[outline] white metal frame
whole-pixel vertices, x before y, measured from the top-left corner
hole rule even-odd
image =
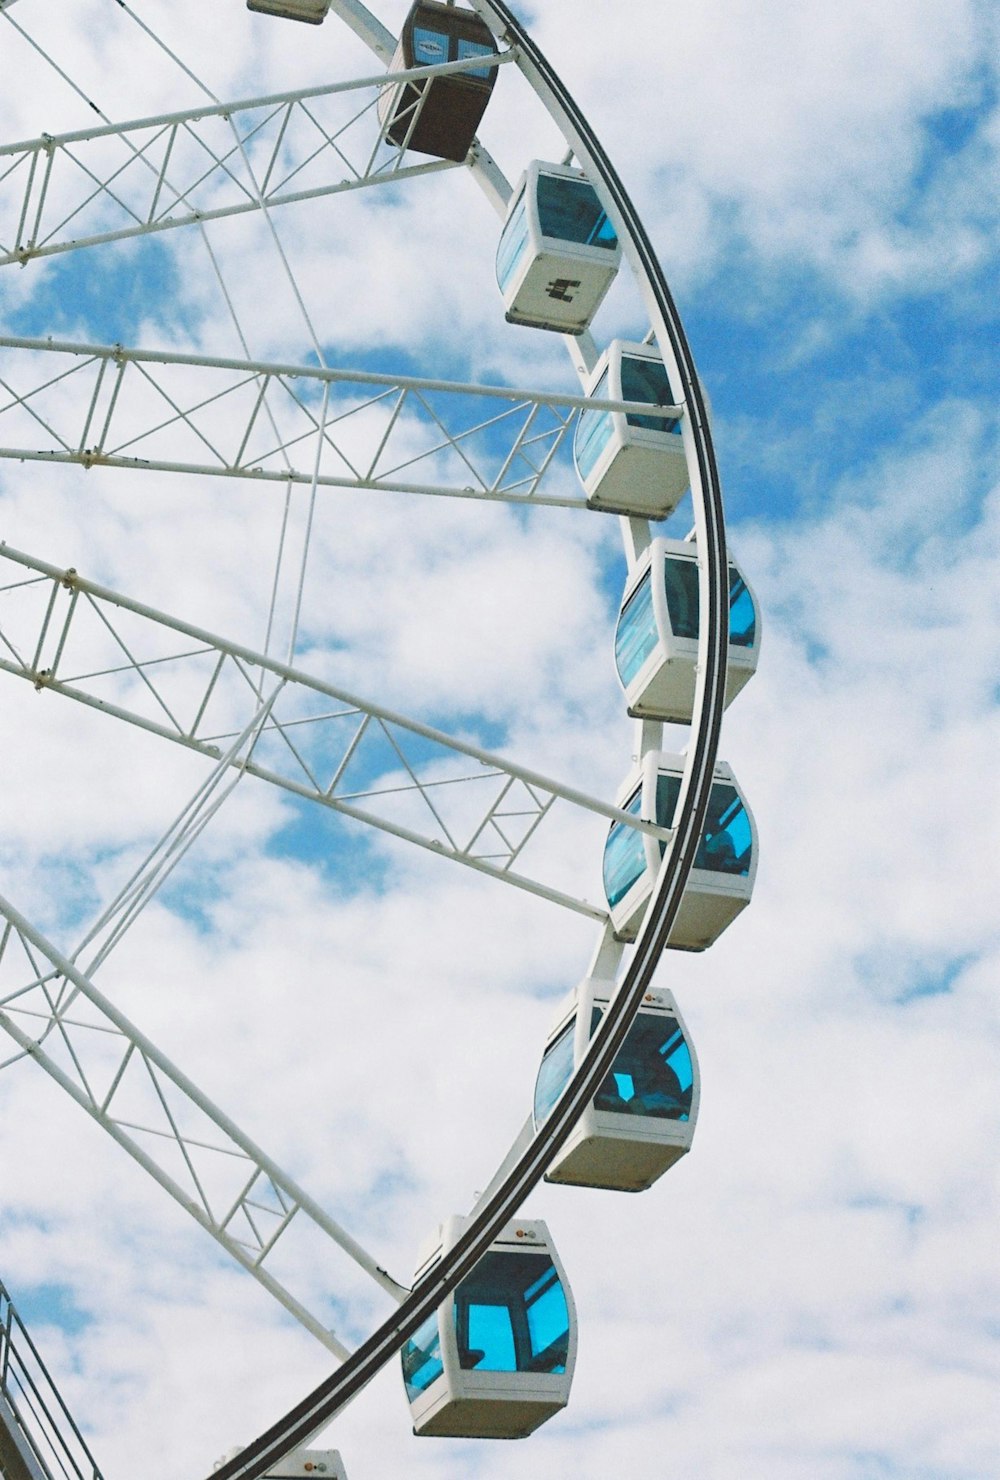
[[[391,1277],[367,1251],[203,1093],[8,901],[0,897],[0,912],[6,923],[0,935],[0,1025],[22,1052],[32,1058],[250,1274],[335,1355],[344,1359],[350,1350],[329,1326],[327,1302],[310,1307],[272,1272],[282,1238],[293,1222],[309,1222],[395,1300],[404,1298],[407,1287]],[[204,1172],[208,1162],[224,1168],[228,1193],[216,1191]],[[118,1111],[118,1103],[133,1105],[140,1096],[147,1112],[140,1123]],[[171,1152],[179,1153],[182,1177],[167,1170],[179,1161]]]
[[[101,467],[417,494],[582,509],[586,501],[570,481],[568,434],[588,397],[347,369],[251,361],[0,335],[0,438],[13,431],[16,441],[0,443],[0,458]],[[191,450],[188,456],[164,459],[155,452],[156,440],[168,429]],[[79,420],[68,421],[60,405],[70,379],[78,385]],[[679,407],[651,408],[616,400],[608,409],[671,417]],[[549,471],[568,474],[555,491],[539,491]],[[189,388],[183,401],[177,392],[180,370]],[[55,389],[58,405],[50,411],[44,398]],[[152,390],[158,412],[151,417],[146,408]],[[470,420],[469,403],[479,401],[478,419]],[[304,451],[310,462],[298,468],[293,459]],[[429,470],[426,480],[413,480],[415,468]]]
[[[384,73],[355,80],[212,105],[0,145],[0,266],[214,221],[455,168],[454,162],[439,160],[404,163],[405,147],[388,144],[380,130],[373,146],[371,131],[355,128],[369,117],[385,84]],[[468,68],[467,60],[401,72],[398,79],[420,83]],[[361,92],[361,106],[327,125],[320,105]],[[300,177],[325,177],[334,168],[338,178],[305,186]],[[480,63],[496,67],[512,59],[509,52]]]
[[[102,463],[114,465],[114,458],[121,458],[121,466],[155,466],[167,469],[221,474],[227,476],[267,477],[262,463],[250,463],[242,456],[247,446],[239,447],[240,457],[226,456],[224,449],[210,448],[215,462],[147,463],[132,454],[132,460],[126,456],[122,444],[116,444],[110,452],[105,438],[117,413],[117,403],[123,389],[126,373],[141,366],[141,373],[150,378],[160,374],[170,363],[185,363],[193,368],[198,362],[192,357],[177,357],[146,355],[117,346],[58,345],[48,342],[11,339],[0,341],[5,347],[22,352],[17,365],[47,356],[68,355],[76,359],[75,371],[84,366],[93,372],[93,380],[87,400],[88,410],[84,420],[85,436],[81,437],[79,424],[66,436],[62,430],[49,425],[45,417],[39,414],[40,398],[46,386],[53,384],[56,377],[63,378],[63,372],[44,370],[42,381],[26,386],[21,382],[18,390],[12,391],[6,409],[24,416],[35,426],[40,426],[50,443],[42,448],[12,444],[6,454],[25,460],[72,462],[86,466]],[[43,1004],[41,1038],[51,1034],[64,1044],[72,1057],[74,1051],[69,1041],[76,1026],[66,1015],[71,1002],[84,998],[102,1019],[97,1030],[120,1037],[125,1046],[114,1051],[121,1053],[114,1073],[110,1096],[96,1096],[82,1074],[75,1078],[54,1060],[50,1069],[69,1092],[123,1144],[128,1141],[132,1128],[122,1124],[116,1125],[109,1111],[114,1099],[115,1086],[129,1070],[133,1061],[140,1063],[148,1074],[161,1101],[167,1098],[159,1089],[167,1080],[184,1094],[190,1094],[192,1104],[202,1109],[208,1108],[199,1098],[197,1091],[145,1040],[134,1030],[96,990],[83,974],[44,940],[12,906],[0,906],[9,923],[4,939],[2,961],[18,950],[28,958],[30,968],[25,984],[15,994],[21,1008],[28,994],[34,993]],[[269,419],[274,416],[272,388],[288,393],[287,380],[294,376],[310,375],[322,385],[323,409],[319,416],[312,412],[307,398],[289,394],[298,409],[295,415],[302,415],[307,423],[312,420],[307,430],[298,428],[286,435],[282,433],[267,451],[268,456],[281,455],[286,465],[280,472],[276,467],[271,475],[276,480],[309,482],[313,489],[325,481],[352,487],[382,487],[403,488],[413,492],[446,493],[461,497],[502,498],[512,502],[548,502],[560,505],[579,505],[582,501],[562,495],[552,497],[538,496],[537,489],[543,475],[548,472],[548,463],[543,467],[529,467],[528,473],[512,483],[504,482],[505,472],[492,480],[477,473],[478,484],[460,487],[443,482],[416,484],[400,483],[398,476],[403,467],[397,465],[377,477],[371,476],[377,465],[377,460],[363,465],[368,477],[359,477],[356,469],[352,469],[353,478],[326,474],[319,468],[310,476],[289,469],[290,453],[302,436],[317,437],[324,454],[328,447],[341,457],[327,432],[326,406],[333,393],[331,388],[338,380],[356,383],[372,383],[355,373],[324,370],[317,372],[304,371],[302,367],[274,366],[248,359],[240,361],[201,361],[201,368],[210,371],[227,371],[239,377],[220,393],[224,395],[249,388],[252,395],[258,396],[258,406],[266,405]],[[15,244],[9,260],[27,260],[33,255],[41,255],[47,248],[54,252],[63,248],[57,239],[59,224],[47,235],[44,243],[40,242],[33,223],[42,219],[42,211],[48,209],[50,187],[46,185],[44,200],[42,196],[42,178],[37,174],[40,168],[44,177],[48,166],[42,163],[43,155],[49,163],[58,156],[60,162],[70,163],[71,156],[68,144],[64,155],[53,150],[23,146],[20,156],[11,167],[12,171],[23,170],[26,176],[31,173],[34,160],[34,177],[29,186],[27,179],[18,214],[18,227],[11,239]],[[706,545],[720,544],[724,553],[721,527],[714,533],[701,500],[703,492],[706,498],[712,489],[702,490],[702,478],[707,477],[710,485],[715,474],[713,468],[706,465],[699,398],[695,393],[694,405],[663,408],[663,416],[682,416],[683,436],[688,462],[693,470],[692,487],[695,494],[695,522],[706,535]],[[257,1176],[262,1173],[269,1179],[269,1185],[278,1193],[282,1192],[291,1200],[286,1203],[279,1197],[277,1220],[284,1227],[295,1212],[304,1212],[315,1220],[318,1226],[323,1227],[325,1217],[282,1173],[240,1137],[235,1128],[234,1144],[239,1147],[239,1154],[247,1158],[252,1167],[252,1174],[236,1206],[236,1210],[247,1211],[253,1206],[255,1200],[248,1195],[254,1191]],[[528,393],[513,393],[507,388],[486,388],[486,396],[515,398],[522,403],[518,409],[530,418],[540,415],[543,407],[557,412],[557,426],[548,428],[550,440],[562,444],[575,412],[585,403],[584,398],[545,398]],[[358,0],[333,0],[331,10],[350,26],[370,46],[381,61],[387,62],[392,54],[393,38]],[[233,1247],[239,1241],[226,1237],[226,1225],[218,1220],[215,1211],[199,1205],[198,1198],[189,1194],[179,1198],[202,1224],[209,1228],[240,1262],[248,1266],[261,1265],[274,1246],[275,1239],[257,1236],[251,1241],[249,1257],[245,1247]],[[469,162],[473,175],[501,214],[509,196],[509,187],[485,150],[477,144]],[[206,445],[212,441],[204,435],[204,427],[199,424],[204,407],[216,399],[215,394],[197,399],[193,404],[181,406],[170,402],[169,389],[164,379],[159,388],[172,413],[159,426],[169,424],[182,429]],[[139,146],[133,141],[126,148],[129,156],[125,165],[131,164],[139,155],[145,162],[142,167],[148,175],[151,170],[157,182],[153,190],[169,189],[177,202],[184,202],[201,182],[197,179],[179,191],[168,178],[167,161],[159,154],[157,165],[145,157],[151,145]],[[117,227],[111,228],[111,233],[96,233],[85,239],[92,242],[113,239],[117,236],[141,234],[148,230],[166,229],[167,225],[182,224],[180,219],[167,221],[166,217],[158,217],[153,205],[148,205],[144,213],[136,214],[124,225],[124,216]],[[485,393],[483,387],[460,387],[445,383],[402,377],[379,377],[380,388],[388,395],[395,394],[399,397],[410,392],[424,393],[430,391],[441,392],[446,396],[449,391]],[[663,330],[663,312],[655,295],[650,288],[649,297],[654,325],[659,324],[663,352],[673,384],[685,384],[690,377],[680,375],[679,364],[686,363],[681,349],[677,348],[676,333]],[[282,204],[281,190],[288,182],[287,176],[269,197],[257,184],[255,173],[250,174],[256,194],[252,202],[245,188],[240,199],[238,183],[234,181],[234,198],[220,213],[234,214],[255,209],[267,212],[272,204]],[[706,758],[710,767],[713,740],[699,741],[691,763],[686,767],[679,813],[687,806],[697,805],[689,798],[694,798],[702,782]],[[484,418],[473,427],[441,428],[442,441],[439,447],[423,452],[420,456],[429,456],[431,451],[464,458],[468,448],[464,445],[473,434],[483,432],[493,424],[489,418]],[[193,137],[192,132],[199,120],[191,117],[181,122],[179,117],[171,119],[164,118],[157,120],[144,120],[145,125],[166,130],[156,136],[156,148],[176,148],[177,139]],[[548,97],[551,92],[551,84],[534,61],[525,55],[512,50],[500,57],[497,63],[513,59],[541,96]],[[586,333],[570,347],[574,362],[583,378],[592,370],[597,357],[594,345]],[[711,554],[702,574],[702,608],[706,616],[706,631],[711,633],[711,625],[715,620],[715,602],[708,599],[717,561],[715,554]],[[4,1012],[1,1022],[21,1048],[44,1063],[49,1051],[42,1046],[39,1037],[24,1033],[19,1029],[13,1032],[8,1024],[9,1012]],[[564,124],[567,140],[582,162],[589,165],[591,158],[588,137],[580,132],[567,113]],[[696,708],[699,712],[704,705],[707,711],[715,702],[714,695],[718,686],[712,667],[713,658],[707,669],[703,668]],[[613,970],[620,958],[620,948],[604,925],[597,952],[607,969]],[[533,429],[530,421],[526,427],[519,425],[511,441],[512,457],[523,457],[523,448],[533,446]],[[362,1258],[357,1260],[391,1295],[401,1298],[402,1288],[388,1277],[369,1257],[365,1256],[374,1269],[368,1267]],[[115,192],[109,187],[113,184],[114,174],[101,175],[95,171],[92,178],[95,191],[101,198],[103,206],[111,202]],[[503,7],[492,0],[474,0],[475,6],[484,13],[502,40],[503,25],[496,18]],[[337,1339],[322,1330],[322,1323],[303,1310],[296,1310],[296,1314],[334,1350],[338,1350]],[[667,865],[676,849],[679,855],[690,846],[689,825],[686,820],[684,826],[672,839],[672,845],[667,848]],[[632,520],[628,536],[638,548],[648,541],[649,535],[641,519]],[[626,253],[640,277],[649,270],[647,264],[643,264],[641,247],[630,247],[626,238]],[[228,174],[229,154],[224,150],[211,155],[210,173]],[[675,893],[680,874],[676,869],[672,876],[669,866],[663,871],[664,887],[663,893],[668,905],[672,889]],[[658,726],[646,724],[642,731],[642,745],[644,750],[654,746],[658,739]],[[54,583],[60,583],[63,589],[72,591],[76,583],[71,579],[68,588],[64,583],[71,574],[50,568],[46,576]],[[286,95],[269,101],[285,109],[289,119],[300,98]],[[614,409],[639,411],[647,415],[656,413],[650,407],[618,402]],[[346,1235],[339,1239],[328,1226],[324,1231],[356,1258],[349,1246],[351,1242]],[[142,661],[130,660],[132,668],[148,684],[149,676]],[[186,220],[200,224],[206,219],[202,212],[193,209],[187,212]],[[410,174],[427,173],[427,166],[411,170],[401,166],[392,172],[397,179],[404,170]],[[357,179],[347,187],[342,184],[339,188],[357,188],[358,183],[369,183],[364,171],[356,171]],[[613,1027],[612,1019],[624,1018],[625,998],[621,1009],[609,1011],[609,1026]],[[183,1133],[178,1137],[175,1127],[171,1132],[181,1149],[195,1143],[186,1141]],[[246,163],[245,147],[250,138],[248,134],[239,141],[240,153]],[[147,1168],[165,1187],[167,1183],[151,1164]],[[711,637],[707,636],[700,644],[700,651],[711,649]],[[248,415],[243,427],[251,432],[254,424],[252,415]],[[380,77],[376,79],[363,79],[361,84],[376,85],[385,80]],[[81,1021],[79,1026],[86,1032],[94,1028],[93,1023]],[[36,678],[42,676],[45,670],[36,663],[33,668]],[[324,150],[333,145],[332,134],[319,147]],[[259,706],[261,723],[267,724],[268,713]],[[255,1269],[258,1278],[268,1285],[265,1271]],[[295,1309],[294,1298],[290,1296],[283,1302],[291,1309]],[[90,431],[101,427],[101,433],[95,440],[90,438]],[[57,689],[62,680],[57,679],[50,685],[43,682],[42,686]],[[268,100],[251,100],[247,105],[248,111],[258,104]],[[111,125],[110,133],[121,135],[123,129]],[[421,78],[429,77],[430,69],[420,69]],[[216,1117],[213,1123],[217,1126],[224,1124],[224,1118]],[[233,1466],[226,1469],[226,1476],[237,1473]],[[619,214],[610,202],[612,219]],[[251,1470],[241,1466],[240,1473],[250,1475]],[[88,593],[99,599],[97,587]],[[465,1258],[464,1246],[455,1252]],[[449,64],[457,71],[465,64]],[[254,1469],[253,1474],[264,1474],[262,1469]],[[73,155],[72,164],[78,168],[78,161]],[[147,610],[147,615],[159,617],[163,614],[154,614]],[[475,1237],[482,1237],[482,1231],[476,1230]],[[220,111],[225,111],[227,105],[219,105]],[[82,138],[68,142],[84,143]],[[396,422],[402,414],[400,409],[396,414]],[[232,1154],[225,1147],[221,1154]],[[139,611],[139,603],[134,603],[134,610]],[[21,672],[22,678],[30,675],[26,672]],[[174,129],[172,145],[170,129]],[[113,383],[117,376],[117,392]],[[663,829],[651,829],[662,834]],[[206,118],[212,110],[205,110]],[[33,141],[36,146],[44,141]],[[293,1442],[301,1442],[301,1436]],[[75,372],[68,369],[67,375]],[[274,114],[271,121],[279,116]]]
[[[297,796],[604,923],[607,911],[513,868],[557,803],[669,840],[672,830],[638,819],[603,800],[321,680],[245,646],[228,641],[0,543],[0,670],[26,680],[38,691],[64,696],[277,786]],[[88,616],[112,662],[84,672],[70,671],[74,632]],[[219,732],[213,726],[222,695],[233,698],[232,707],[260,711],[260,724]],[[467,797],[465,831],[459,835],[440,796],[460,788]],[[33,613],[6,621],[5,597],[25,598],[31,590],[37,593]],[[372,763],[391,766],[359,789],[351,775],[375,751]],[[186,691],[183,719],[160,672]],[[107,680],[119,680],[128,704],[110,697]],[[129,678],[137,678],[146,709],[139,709]],[[262,699],[262,675],[275,679],[267,700]],[[266,761],[255,757],[267,739],[274,739]],[[406,746],[422,741],[420,758],[410,759]],[[396,819],[401,814],[418,818],[409,826]],[[125,630],[122,614],[138,619]],[[20,578],[4,579],[12,565]],[[139,644],[153,655],[139,657]]]

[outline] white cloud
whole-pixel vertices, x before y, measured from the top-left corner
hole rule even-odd
[[[982,1480],[996,1464],[995,993],[997,514],[992,424],[962,391],[906,381],[878,393],[922,413],[797,518],[744,520],[734,541],[766,609],[763,667],[728,716],[723,745],[761,824],[762,856],[755,903],[705,957],[670,957],[661,968],[690,1020],[705,1084],[693,1155],[639,1199],[544,1187],[532,1205],[550,1220],[581,1310],[581,1354],[572,1407],[526,1446],[413,1443],[397,1371],[388,1370],[334,1427],[353,1480],[384,1473],[503,1480],[505,1476],[851,1480],[875,1473]],[[152,906],[106,964],[98,984],[401,1278],[436,1220],[471,1203],[523,1119],[552,1004],[584,971],[593,932],[590,922],[380,837],[354,853],[355,828],[324,819],[287,844],[292,812],[271,788],[246,782],[193,853],[185,879],[199,911]],[[992,156],[995,125],[987,116],[912,205],[928,115],[971,102],[986,23],[974,5],[644,9],[620,50],[621,7],[550,0],[537,17],[541,41],[592,114],[673,267],[691,290],[744,252],[777,302],[792,258],[861,303],[962,275],[979,261],[989,221],[977,180]],[[327,1370],[329,1362],[43,1074],[24,1062],[0,1078],[0,1273],[25,1309],[107,1472],[161,1480],[204,1473],[222,1450],[256,1433]],[[629,733],[610,666],[613,524],[576,515],[322,492],[306,586],[304,662],[331,681],[499,741],[525,762],[610,796],[628,765]],[[274,213],[321,336],[348,360],[391,351],[448,374],[572,387],[557,342],[502,325],[491,273],[495,218],[457,172],[407,191],[370,226],[362,197]],[[3,463],[4,538],[250,646],[261,644],[282,493],[250,485]],[[2,731],[4,892],[58,937],[118,884],[205,772],[196,758],[8,678]],[[318,32],[246,15],[237,0],[212,8],[152,1],[141,12],[225,97],[327,80],[332,65],[375,70],[339,25]],[[28,0],[12,13],[75,67],[87,94],[125,116],[185,105],[199,94],[112,6],[60,15]],[[256,356],[304,356],[308,340],[259,219],[211,230]],[[194,235],[161,238],[177,275],[176,298],[152,304],[140,341],[235,354],[237,341]],[[875,394],[860,378],[853,388],[809,382],[818,404],[804,433],[779,403],[765,456],[779,472],[814,467],[828,436],[854,437],[844,397]],[[93,114],[5,29],[2,41],[29,83],[27,98],[4,94],[8,138],[92,123]],[[335,1257],[304,1244],[288,1250],[290,1274],[360,1334],[383,1306]],[[505,76],[488,137],[507,168],[555,146]],[[603,825],[564,821],[539,848],[594,893]],[[841,331],[801,314],[801,364],[816,366]],[[8,305],[42,302],[38,263],[3,284]],[[47,1314],[43,1286],[66,1287],[84,1326]],[[623,292],[608,311],[632,328],[635,298]],[[756,428],[719,426],[730,456]],[[733,347],[732,376],[754,374],[750,355]]]
[[[974,183],[989,176],[983,159],[996,124],[984,119],[981,133],[950,161],[919,222],[906,220],[915,178],[929,148],[924,121],[942,109],[977,106],[980,78],[992,65],[994,35],[986,8],[973,4],[841,5],[835,14],[820,4],[723,4],[646,10],[629,30],[630,46],[607,48],[619,20],[612,3],[592,4],[583,27],[572,4],[556,2],[536,9],[534,33],[565,79],[593,109],[591,117],[613,158],[629,159],[629,185],[656,232],[668,269],[697,279],[728,256],[734,242],[765,263],[815,267],[847,295],[864,301],[887,291],[928,286],[985,262],[994,225],[983,219],[987,204]]]

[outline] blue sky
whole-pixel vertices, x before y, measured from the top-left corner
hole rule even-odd
[[[676,5],[637,4],[541,0],[520,9],[600,133],[658,246],[710,397],[732,544],[764,607],[761,670],[727,714],[722,746],[753,806],[762,847],[753,903],[708,953],[666,958],[660,972],[691,1026],[704,1082],[693,1152],[641,1198],[544,1187],[527,1211],[550,1222],[581,1313],[580,1359],[570,1407],[525,1446],[413,1441],[398,1372],[388,1370],[332,1429],[353,1480],[393,1473],[436,1480],[634,1476],[638,1480],[986,1480],[997,1473],[998,1419],[996,880],[1000,515],[997,469],[997,17],[980,0]],[[99,986],[402,1279],[435,1222],[470,1205],[523,1120],[551,1013],[588,964],[591,923],[380,835],[370,837],[246,781],[101,971]],[[193,1480],[318,1382],[331,1361],[31,1063],[0,1075],[0,1273],[60,1379],[108,1479]],[[636,748],[611,665],[612,628],[625,567],[614,519],[392,496],[320,495],[304,592],[302,662],[324,678],[612,798]],[[413,182],[370,218],[363,193],[274,212],[274,222],[327,357],[356,367],[576,389],[558,339],[505,325],[491,276],[497,221],[471,182],[454,173]],[[261,645],[281,508],[280,489],[156,474],[93,471],[0,461],[0,538],[205,628]],[[0,821],[1,892],[71,949],[83,903],[110,897],[205,775],[197,758],[4,676],[8,785]],[[235,356],[239,344],[200,235],[185,229],[127,248],[78,253],[0,274],[5,331]],[[135,3],[136,12],[224,99],[371,72],[371,59],[334,19],[318,32],[247,13],[238,0]],[[26,0],[11,11],[110,117],[125,119],[195,104],[201,93],[117,6],[92,0],[61,15]],[[207,232],[255,358],[314,362],[310,338],[264,222],[246,216]],[[94,115],[1,18],[0,59],[24,83],[1,101],[6,139],[89,126]],[[506,69],[482,134],[508,175],[562,147]],[[288,1266],[358,1340],[381,1308],[366,1286],[305,1243]],[[583,893],[596,887],[602,831],[563,823],[550,847]],[[595,323],[596,339],[642,331],[638,299],[623,285]],[[290,572],[306,521],[304,493],[289,505]],[[377,13],[396,30],[406,0],[378,0]],[[285,636],[294,581],[287,571],[277,615]]]

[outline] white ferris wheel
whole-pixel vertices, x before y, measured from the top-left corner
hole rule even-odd
[[[332,1378],[220,1465],[220,1480],[351,1468],[315,1437],[388,1361],[399,1362],[418,1435],[524,1436],[567,1403],[577,1342],[573,1301],[552,1228],[519,1212],[539,1179],[632,1191],[650,1185],[690,1147],[698,1110],[698,1064],[674,994],[652,981],[665,949],[705,950],[750,900],[758,852],[751,810],[718,749],[722,713],[755,668],[761,630],[752,594],[727,552],[708,404],[656,254],[609,159],[550,64],[504,0],[363,5],[359,0],[253,0],[171,18],[164,4],[87,0],[68,23],[35,0],[5,0],[0,45],[18,64],[0,152],[0,257],[9,287],[0,336],[0,657],[20,772],[10,815],[38,821],[45,845],[0,888],[0,1010],[5,1068],[31,1060],[71,1098],[339,1362]],[[456,876],[581,926],[578,982],[535,1051],[539,1080],[509,1152],[472,1204],[405,1232],[418,1268],[395,1268],[371,1234],[299,1182],[294,1155],[261,1146],[142,1024],[143,997],[122,980],[169,943],[170,918],[200,933],[201,962],[229,932],[220,883],[251,854],[264,912],[269,865],[321,902],[327,889],[342,900],[412,854],[434,882]],[[505,601],[480,557],[502,539],[546,596],[537,611],[585,631],[558,566],[563,528],[594,568],[625,552],[619,618],[604,650],[575,654],[581,669],[619,670],[618,715],[632,724],[632,751],[593,766],[595,734],[572,755],[544,732],[552,711],[535,681],[519,711],[504,709],[505,664],[537,617],[516,587]],[[283,992],[212,1010],[212,981],[198,983],[199,1014],[218,1058],[262,1053],[296,1013],[295,974],[338,970],[289,939]],[[250,73],[217,48],[245,55],[266,33],[283,85],[219,96],[213,79]],[[459,937],[471,959],[491,951],[443,885],[435,931]],[[350,1047],[354,1090],[388,1072],[370,1025]],[[323,1109],[349,1143],[357,1112],[331,1081]],[[29,127],[43,94],[67,125]],[[306,1042],[328,1031],[319,1017],[294,1024]],[[441,556],[440,582],[430,588],[422,567]],[[432,588],[442,599],[431,620],[419,602]],[[402,990],[409,944],[403,931],[397,951]],[[161,985],[152,1020],[171,1022]]]

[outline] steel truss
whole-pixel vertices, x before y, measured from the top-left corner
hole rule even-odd
[[[232,643],[0,543],[0,669],[30,682],[38,690],[64,696],[229,765],[305,799],[604,923],[608,912],[513,867],[560,800],[575,822],[589,818],[620,822],[668,842],[671,831],[483,749],[350,693],[241,645]],[[246,726],[247,711],[268,710],[258,728]],[[250,728],[253,739],[234,746]]]
[[[585,396],[338,369],[199,356],[0,335],[0,431],[0,458],[305,484],[574,508],[587,507],[569,461],[569,435],[577,413],[590,404]],[[683,407],[608,401],[607,406],[666,418],[683,416]],[[295,467],[295,457],[306,451],[310,466]],[[327,386],[329,399],[324,416],[320,397]],[[427,474],[426,481],[412,481],[413,470]],[[540,488],[547,474],[555,491]],[[180,456],[163,457],[165,445]]]
[[[385,73],[357,80],[224,103],[0,146],[0,266],[78,249],[226,218],[458,167],[447,160],[405,164],[405,145],[389,145],[373,114]],[[432,77],[469,68],[466,60],[398,74],[423,89],[414,110],[414,121]],[[507,52],[483,64],[497,66],[513,59]]]
[[[303,1224],[343,1250],[356,1265],[394,1299],[402,1299],[406,1291],[329,1214],[220,1110],[66,958],[8,902],[0,897],[0,914],[7,920],[0,937],[0,1027],[82,1107],[275,1298],[340,1359],[350,1351],[329,1327],[329,1286],[318,1292],[309,1271],[292,1268],[306,1291],[299,1297],[275,1271],[283,1242],[294,1222],[298,1233]]]

